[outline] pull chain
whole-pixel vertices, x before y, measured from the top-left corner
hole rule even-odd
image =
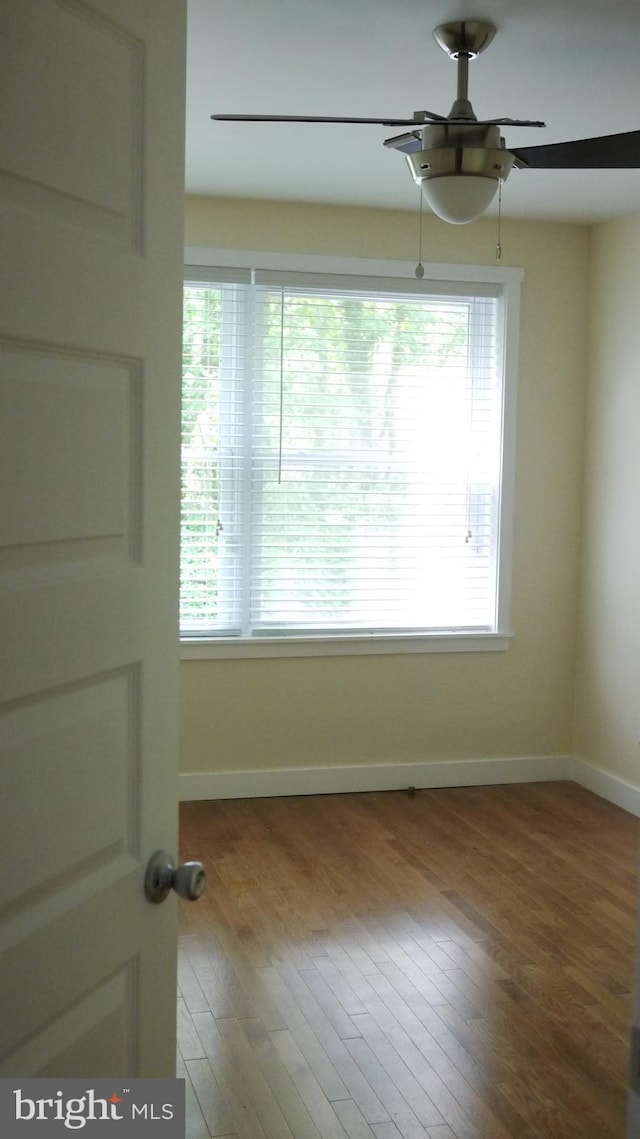
[[[502,191],[502,179],[499,177],[498,204],[498,218],[497,237],[495,253],[495,257],[496,261],[500,261],[502,255],[501,238],[501,213]]]
[[[419,191],[420,195],[419,224],[419,243],[418,262],[415,271],[415,276],[418,280],[422,280],[424,276],[424,269],[422,263],[422,228],[423,206],[423,197],[422,190],[421,187]]]

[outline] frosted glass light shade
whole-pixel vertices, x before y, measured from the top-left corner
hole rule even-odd
[[[499,178],[480,175],[453,174],[427,178],[421,181],[422,192],[425,200],[436,215],[447,222],[455,224],[464,224],[476,219],[488,208],[497,192],[499,183]]]

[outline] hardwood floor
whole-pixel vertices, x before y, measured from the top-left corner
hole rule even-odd
[[[180,903],[179,1074],[186,1076],[189,1139],[531,1139],[624,1139],[635,925],[638,819],[570,783],[514,786],[188,803],[181,810],[181,857],[204,860],[209,878],[206,893],[197,905]]]

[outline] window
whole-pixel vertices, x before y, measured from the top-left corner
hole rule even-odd
[[[505,632],[507,494],[505,490],[505,378],[506,284],[499,280],[456,281],[196,268],[187,271],[184,306],[182,493],[181,633],[183,640],[232,639],[255,642],[307,638],[435,637]]]

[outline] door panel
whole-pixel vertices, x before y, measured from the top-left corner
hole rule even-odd
[[[0,667],[0,847],[1,1075],[172,1075],[175,1061],[175,899],[154,907],[143,896],[144,871],[155,849],[176,849],[177,781],[177,568],[179,488],[179,372],[182,257],[185,5],[178,0],[8,0],[4,8],[0,92],[10,122],[0,144],[0,216],[5,274],[0,342],[2,417],[0,461],[4,505],[0,536],[2,659]]]
[[[90,4],[67,0],[10,0],[0,90],[0,97],[7,113],[0,153],[7,194],[19,206],[119,240],[123,244],[141,248],[143,211],[142,134],[149,96],[144,74],[149,45],[145,42],[144,5],[136,3],[130,15],[122,3]],[[25,84],[27,74],[33,81]]]
[[[41,346],[4,345],[2,354],[6,410],[3,415],[0,472],[4,485],[14,484],[3,530],[3,547],[21,550],[21,562],[33,564],[43,557],[45,566],[53,560],[52,544],[58,544],[57,559],[68,564],[117,556],[123,561],[138,560],[141,479],[140,368],[131,362]],[[42,414],[33,418],[34,402]]]

